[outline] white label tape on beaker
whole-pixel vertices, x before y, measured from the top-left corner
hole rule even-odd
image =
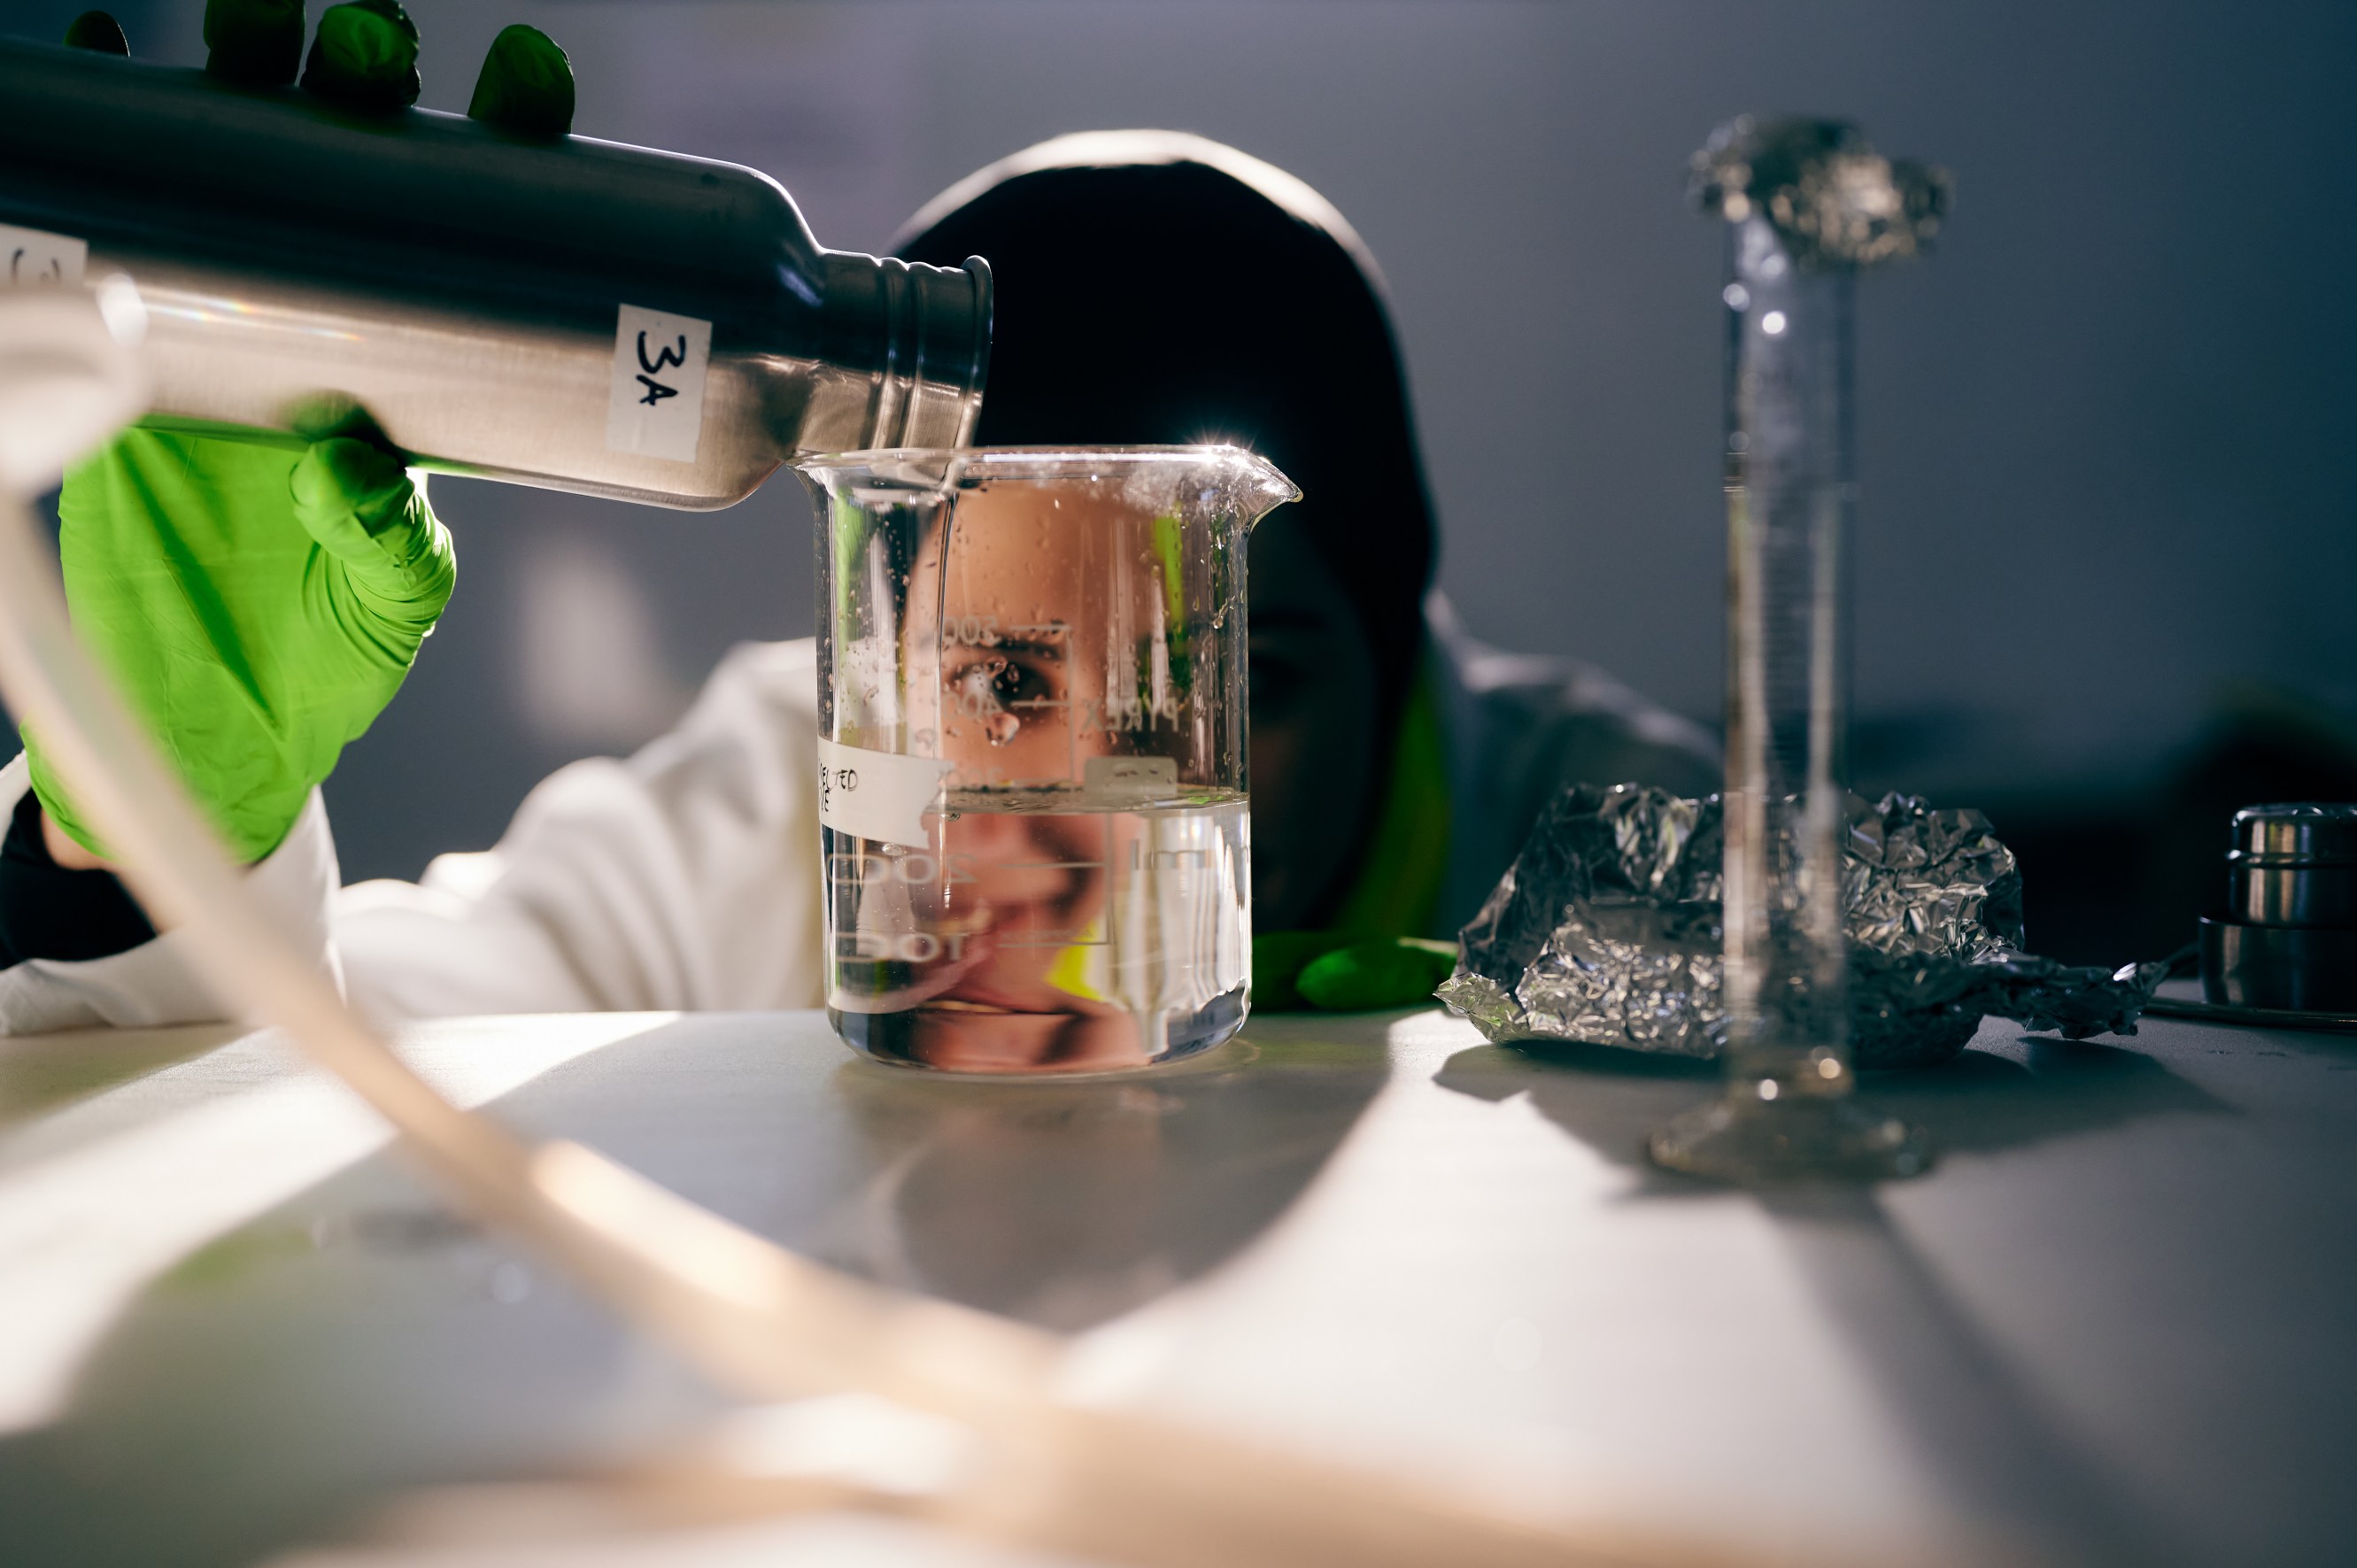
[[[951,770],[952,763],[840,745],[822,737],[817,741],[820,775],[820,819],[823,824],[838,832],[908,847],[922,847],[930,842],[921,818],[939,800],[942,776]]]
[[[682,462],[694,462],[699,444],[711,335],[709,321],[626,305],[619,306],[616,349],[612,371],[606,445],[608,449]]]
[[[82,281],[86,268],[88,249],[86,242],[77,237],[0,224],[0,287],[38,285],[76,285]]]

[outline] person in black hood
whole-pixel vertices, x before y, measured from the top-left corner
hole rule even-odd
[[[1251,745],[1255,926],[1263,930],[1318,927],[1367,936],[1450,933],[1472,913],[1558,782],[1640,780],[1699,794],[1718,783],[1709,737],[1600,675],[1566,661],[1509,658],[1469,642],[1431,589],[1438,542],[1402,361],[1375,262],[1335,208],[1297,178],[1232,148],[1184,134],[1134,130],[1062,136],[997,163],[949,190],[916,216],[895,248],[907,260],[950,265],[980,253],[998,280],[993,359],[976,439],[980,445],[1236,442],[1271,458],[1304,495],[1259,526],[1251,547]]]

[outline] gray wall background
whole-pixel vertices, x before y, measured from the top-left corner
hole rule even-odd
[[[923,199],[980,165],[1050,134],[1114,124],[1175,125],[1233,142],[1317,185],[1361,228],[1388,274],[1445,529],[1443,583],[1475,631],[1500,644],[1589,658],[1671,705],[1714,722],[1720,700],[1722,540],[1717,487],[1719,237],[1683,204],[1684,161],[1717,122],[1750,108],[1850,116],[1887,152],[1943,162],[1957,177],[1957,213],[1933,259],[1869,278],[1863,289],[1856,683],[1861,780],[2050,816],[2139,811],[2219,713],[2259,702],[2343,736],[2357,728],[2355,278],[2346,160],[2357,147],[2357,8],[2342,4],[1713,4],[1699,0],[906,0],[643,4],[417,1],[427,106],[463,110],[484,46],[507,20],[533,21],[571,51],[580,85],[579,132],[743,161],[778,177],[829,246],[875,250]],[[463,554],[459,594],[405,691],[329,786],[349,875],[414,875],[433,851],[489,844],[530,782],[569,757],[626,750],[671,723],[730,642],[807,632],[813,594],[806,501],[787,477],[728,514],[683,515],[463,481],[434,481]],[[200,63],[199,0],[119,7],[140,56]],[[55,38],[78,6],[7,0],[0,30]]]

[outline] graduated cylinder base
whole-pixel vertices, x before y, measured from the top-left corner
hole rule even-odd
[[[1914,1176],[1930,1168],[1927,1149],[1903,1122],[1863,1106],[1848,1095],[1820,1097],[1793,1096],[1770,1101],[1760,1099],[1750,1083],[1738,1083],[1717,1100],[1685,1113],[1651,1134],[1648,1150],[1656,1164],[1681,1173],[1744,1186],[1803,1181],[1866,1182]]]

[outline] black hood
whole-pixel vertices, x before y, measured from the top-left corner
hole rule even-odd
[[[894,249],[905,259],[954,266],[973,253],[987,259],[996,280],[996,328],[977,441],[984,446],[1235,442],[1275,461],[1304,491],[1290,514],[1341,582],[1369,631],[1386,713],[1395,713],[1420,655],[1421,601],[1434,568],[1435,528],[1397,348],[1372,259],[1341,216],[1301,181],[1224,145],[1173,132],[1108,132],[1061,137],[994,165],[938,198],[915,218]]]

